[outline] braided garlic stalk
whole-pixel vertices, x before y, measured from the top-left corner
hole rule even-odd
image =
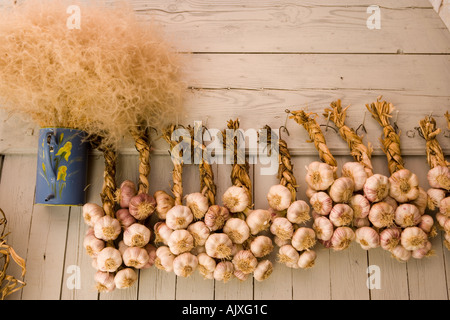
[[[354,217],[354,213],[349,204],[354,192],[355,185],[352,179],[348,177],[337,177],[337,163],[327,146],[325,138],[320,127],[312,113],[307,114],[303,110],[292,113],[291,119],[293,119],[299,124],[303,126],[308,133],[310,138],[310,142],[314,142],[315,146],[319,153],[319,156],[322,162],[315,161],[307,166],[307,170],[306,181],[309,187],[307,191],[307,195],[313,210],[313,214],[314,221],[313,228],[319,241],[326,247],[338,251],[347,249],[353,240],[355,240],[355,233],[351,227]]]

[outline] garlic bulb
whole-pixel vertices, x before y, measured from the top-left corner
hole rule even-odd
[[[216,267],[216,261],[206,253],[199,253],[197,257],[198,261],[197,269],[198,269],[200,274],[206,279],[213,279],[213,274]]]
[[[290,239],[292,238],[294,230],[294,228],[291,222],[286,218],[280,217],[278,217],[273,220],[271,225],[270,228],[270,232],[274,235],[280,238],[285,240]]]
[[[245,189],[241,187],[236,186],[232,186],[227,189],[223,195],[222,200],[223,205],[232,213],[242,212],[251,205],[249,195]]]
[[[260,258],[266,256],[272,252],[273,248],[273,244],[271,238],[268,237],[263,235],[261,235],[256,237],[251,241],[250,246],[250,250],[253,254],[255,257]]]
[[[107,247],[98,253],[96,258],[97,260],[97,264],[98,270],[106,272],[114,272],[119,268],[122,263],[122,258],[120,252],[116,249],[112,247]]]
[[[204,218],[204,221],[206,225],[211,231],[215,231],[223,228],[224,225],[226,221],[230,218],[230,214],[229,210],[225,207],[222,207],[218,205],[212,205],[207,211]]]
[[[85,203],[82,208],[82,212],[83,218],[85,223],[90,226],[93,227],[98,219],[104,216],[105,216],[105,214],[102,207],[94,203]]]
[[[130,214],[128,209],[122,208],[124,209],[119,209],[116,213],[116,218],[119,222],[122,228],[125,229],[131,225],[137,222],[135,218]]]
[[[391,205],[395,212],[396,208],[397,210],[398,205],[397,201],[391,197],[390,196],[386,196],[382,201],[390,205]]]
[[[291,198],[292,196],[290,190],[286,187],[282,185],[278,184],[279,185],[275,185],[271,186],[267,195],[267,198],[269,206],[275,210],[280,211],[287,209],[290,206],[291,202]]]
[[[246,274],[239,270],[237,270],[235,269],[233,273],[234,277],[241,281],[245,281],[250,275],[251,274]]]
[[[94,279],[96,283],[96,288],[98,292],[110,292],[114,291],[115,287],[114,276],[112,273],[107,272],[97,271],[94,276]]]
[[[175,257],[167,246],[162,246],[158,248],[157,247],[156,254],[155,265],[158,269],[168,271],[166,272],[171,272],[173,269],[173,262]]]
[[[370,211],[370,204],[368,200],[363,195],[359,194],[356,194],[350,198],[349,204],[353,211],[354,218],[363,218],[367,217]]]
[[[180,205],[176,205],[170,209],[166,214],[166,223],[168,227],[174,230],[187,228],[190,223],[192,222],[194,217],[191,211],[187,206]]]
[[[195,255],[197,256],[201,253],[206,253],[206,250],[204,246],[197,246],[193,248],[190,252]]]
[[[114,280],[117,289],[124,289],[129,288],[137,281],[138,277],[135,271],[131,268],[124,268],[116,273]]]
[[[202,219],[208,210],[209,206],[209,202],[206,196],[205,196],[201,193],[196,192],[198,193],[193,193],[189,194],[185,197],[186,201],[186,205],[191,211],[195,219]]]
[[[129,210],[130,214],[138,220],[144,220],[153,214],[155,210],[156,206],[156,202],[154,198],[148,194],[142,193],[133,197],[129,202]]]
[[[444,231],[448,234],[450,233],[450,219],[446,219],[446,220],[443,226]]]
[[[340,177],[334,181],[329,190],[329,195],[334,202],[339,203],[348,203],[353,195],[353,193],[355,189],[355,185],[352,179],[348,177]]]
[[[327,217],[321,216],[316,219],[315,219],[312,227],[316,233],[317,240],[318,239],[326,241],[330,240],[332,236],[334,231],[334,227],[330,220]]]
[[[327,193],[323,192],[316,192],[310,199],[310,203],[314,211],[318,214],[323,215],[327,215],[330,213],[333,206],[333,202],[331,198]]]
[[[385,250],[390,251],[396,247],[400,244],[401,232],[400,228],[393,227],[392,228],[388,228],[381,231],[380,236],[380,243],[381,247]]]
[[[296,250],[301,251],[307,250],[313,247],[316,243],[316,239],[314,230],[310,228],[305,227],[301,227],[297,229],[293,235],[292,240],[292,245]]]
[[[168,242],[169,238],[173,231],[171,228],[169,228],[165,222],[160,221],[154,224],[155,239],[154,242],[157,243],[162,243],[166,245],[168,244]]]
[[[277,257],[278,262],[285,264],[287,267],[294,268],[298,268],[299,253],[298,252],[292,245],[287,244],[279,248],[278,254]]]
[[[364,217],[366,218],[354,218],[352,223],[353,227],[359,228],[364,227],[372,225],[371,224],[368,218],[369,217]]]
[[[175,258],[173,262],[173,270],[176,275],[182,277],[189,277],[196,269],[198,265],[198,258],[194,255],[188,252],[186,252],[181,254],[176,257]]]
[[[422,215],[420,223],[417,226],[423,230],[424,232],[428,234],[432,232],[434,224],[434,222],[433,218],[429,215]]]
[[[334,206],[333,207],[329,215],[329,219],[333,224],[333,225],[337,227],[350,225],[353,220],[353,212],[352,208],[348,205],[343,203],[339,203]]]
[[[210,230],[203,221],[198,221],[194,223],[189,225],[187,229],[192,236],[194,240],[194,247],[199,246],[203,246],[205,243],[210,234]]]
[[[358,242],[364,250],[369,250],[369,249],[378,247],[380,244],[380,237],[377,231],[370,227],[364,227],[357,229],[355,232],[356,242]]]
[[[355,240],[355,234],[353,230],[351,228],[347,227],[339,227],[337,228],[336,228],[330,241],[331,241],[331,245],[332,247],[335,251],[339,251],[347,249],[353,240]]]
[[[222,233],[213,233],[207,238],[205,245],[206,253],[211,257],[219,259],[226,259],[230,257],[232,252],[233,244],[230,238],[226,234]]]
[[[130,247],[126,245],[123,241],[123,240],[119,242],[118,245],[118,249],[122,256],[123,256],[124,251],[128,248]]]
[[[319,191],[315,190],[308,186],[306,190],[306,195],[309,200],[314,194],[318,192]]]
[[[289,240],[285,240],[281,239],[276,236],[272,237],[274,238],[274,242],[278,247],[282,247],[283,245],[290,244],[291,242],[289,238]]]
[[[182,254],[182,253],[190,251],[194,246],[194,238],[187,230],[181,229],[177,230],[174,230],[170,236],[168,241],[168,245],[170,249],[171,252],[176,255]]]
[[[374,204],[373,204],[369,212],[369,216],[368,216],[370,221],[374,226],[378,228],[389,227],[394,224],[395,214],[393,207],[385,202],[379,202]]]
[[[83,245],[88,255],[92,257],[96,257],[99,252],[105,248],[105,242],[101,240],[96,238],[94,235],[90,234],[85,236],[83,243]]]
[[[254,235],[269,228],[270,223],[271,219],[271,215],[269,211],[267,210],[259,209],[255,209],[257,210],[252,210],[249,214],[246,219],[246,222],[250,229],[251,234]]]
[[[143,269],[145,269],[149,268],[154,265],[156,257],[156,246],[155,248],[152,244],[148,244],[143,248],[146,250],[149,257],[149,259],[147,263],[143,267]]]
[[[226,221],[226,222],[223,228],[223,232],[228,235],[232,242],[236,244],[241,244],[249,238],[250,234],[250,229],[245,221],[241,219],[237,218],[231,218]]]
[[[263,281],[267,279],[271,275],[273,271],[273,267],[272,263],[268,260],[263,260],[258,263],[253,273],[253,276],[256,281]]]
[[[137,192],[136,190],[136,186],[133,181],[128,180],[126,180],[122,182],[118,191],[118,202],[121,208],[128,208],[129,206],[130,200],[135,196]]]
[[[421,229],[417,227],[407,227],[402,231],[401,236],[401,245],[407,250],[413,251],[425,247],[426,243],[428,240],[427,234]]]
[[[308,204],[304,201],[302,200],[298,200],[291,203],[287,210],[286,217],[290,222],[296,224],[300,224],[305,223],[310,220],[310,208]]]
[[[436,219],[440,227],[444,228],[444,226],[446,222],[449,218],[440,213],[436,213]]]
[[[221,281],[225,283],[232,279],[234,271],[234,267],[232,263],[229,261],[222,261],[217,264],[215,269],[214,272],[214,279],[218,281]]]
[[[389,195],[390,185],[389,178],[383,175],[379,174],[375,174],[367,178],[366,182],[363,188],[364,192],[364,196],[371,202],[379,202],[385,198]]]
[[[326,190],[331,186],[334,181],[335,171],[336,169],[327,164],[317,161],[311,163],[306,167],[307,173],[305,179],[308,185],[311,189],[319,191]]]
[[[298,266],[302,269],[308,269],[313,267],[314,266],[317,255],[316,255],[315,251],[311,250],[303,252],[299,257],[298,264]]]
[[[343,165],[342,170],[342,177],[348,177],[352,179],[354,183],[354,191],[357,191],[362,190],[367,179],[367,174],[364,165],[358,162],[348,162]]]
[[[421,217],[419,210],[415,205],[409,204],[401,204],[397,209],[395,212],[395,223],[399,226],[404,228],[414,226],[420,223]]]
[[[235,270],[238,270],[246,274],[252,273],[255,269],[258,263],[257,259],[256,258],[252,253],[250,250],[241,250],[235,254],[232,260],[233,265]]]
[[[154,193],[154,197],[156,202],[156,212],[159,219],[165,220],[167,212],[175,205],[175,201],[173,197],[172,197],[164,191],[159,190]]]
[[[427,191],[428,199],[428,207],[430,210],[434,210],[439,207],[441,200],[445,198],[446,192],[442,189],[432,188]]]
[[[106,215],[97,220],[94,226],[94,233],[96,238],[106,241],[115,240],[120,234],[122,229],[121,228],[120,222],[118,220]]]
[[[419,180],[417,176],[408,169],[400,169],[391,175],[389,179],[390,183],[389,196],[395,199],[398,203],[403,203],[415,200],[419,195]]]
[[[411,204],[415,205],[419,210],[419,212],[422,216],[424,214],[427,207],[428,197],[427,193],[423,188],[419,187],[419,195],[416,199],[411,202]]]
[[[412,257],[416,259],[422,259],[425,257],[429,257],[435,254],[434,250],[432,250],[432,246],[431,242],[427,241],[425,246],[423,248],[417,249],[412,251]]]
[[[144,247],[150,241],[151,231],[145,226],[141,224],[137,223],[135,223],[128,227],[123,233],[123,240],[126,245],[132,247]]]
[[[405,262],[409,260],[410,259],[412,254],[410,250],[405,249],[402,245],[398,245],[390,251],[393,257],[397,260],[401,262]]]
[[[142,268],[147,264],[149,260],[149,256],[146,249],[138,247],[128,247],[124,252],[122,256],[123,261],[125,265],[129,267],[133,267],[137,269],[141,269]]]
[[[440,201],[439,210],[440,213],[447,217],[450,217],[450,197],[446,197]]]
[[[429,184],[432,188],[438,188],[443,189],[449,191],[450,189],[450,170],[448,167],[444,166],[437,166],[432,169],[428,171],[427,177]]]

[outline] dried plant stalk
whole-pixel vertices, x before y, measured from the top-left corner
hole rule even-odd
[[[293,173],[293,166],[290,153],[288,149],[286,141],[280,137],[276,136],[270,127],[267,124],[264,128],[267,132],[267,137],[265,142],[269,151],[269,156],[273,150],[269,148],[271,148],[272,144],[272,139],[276,137],[276,143],[275,147],[278,151],[279,168],[278,171],[278,179],[280,180],[280,184],[288,188],[291,193],[291,197],[292,201],[296,200],[297,187],[298,187],[295,177]]]
[[[441,129],[436,127],[436,122],[434,118],[430,116],[427,116],[419,122],[421,132],[426,141],[426,145],[427,159],[429,165],[431,169],[437,166],[448,166],[449,164],[445,159],[442,149],[436,137],[441,133]]]
[[[214,182],[214,174],[211,166],[208,160],[207,156],[207,151],[206,147],[203,143],[199,143],[195,138],[194,127],[189,127],[192,139],[193,157],[200,160],[199,166],[200,184],[200,192],[207,197],[208,201],[210,205],[215,205],[216,190],[216,186]]]
[[[172,136],[173,132],[177,129],[177,125],[170,125],[163,133],[163,137],[169,145],[169,153],[171,157],[174,167],[172,173],[172,177],[173,183],[172,192],[174,196],[176,205],[182,205],[183,189],[182,182],[183,164],[183,160],[182,149],[178,148],[177,141],[172,140]]]
[[[447,111],[445,115],[446,117],[447,123],[447,127],[450,131],[450,113]]]
[[[249,174],[249,164],[244,153],[243,157],[238,151],[238,139],[237,135],[239,128],[239,121],[238,119],[234,121],[230,119],[227,124],[228,129],[232,129],[235,134],[233,139],[227,138],[227,133],[225,129],[223,132],[223,145],[226,150],[233,150],[233,158],[232,171],[230,176],[233,185],[243,187],[249,195],[250,203],[252,203],[252,183]]]
[[[139,166],[138,170],[139,172],[138,193],[149,193],[149,182],[148,177],[150,173],[150,152],[151,148],[149,127],[144,129],[140,128],[139,130],[131,130],[131,134],[134,138],[136,150],[138,151],[139,155]]]
[[[6,297],[15,292],[22,289],[26,284],[24,281],[17,279],[13,276],[7,274],[7,270],[12,259],[21,269],[21,278],[24,278],[26,271],[26,264],[24,259],[19,256],[11,246],[7,244],[6,239],[7,234],[4,234],[6,229],[7,221],[6,217],[2,209],[0,209],[0,213],[2,217],[0,220],[0,226],[2,230],[0,238],[0,250],[1,260],[3,260],[3,264],[0,273],[0,300],[4,300]]]
[[[351,151],[351,155],[352,155],[354,159],[363,165],[368,175],[369,176],[373,175],[373,168],[371,160],[373,149],[370,143],[370,141],[366,147],[363,142],[363,137],[356,134],[354,130],[345,125],[346,111],[349,107],[349,106],[343,109],[341,105],[341,99],[330,103],[331,109],[326,107],[325,112],[325,116],[330,115],[330,120],[333,121],[338,129],[341,136],[347,143]]]
[[[381,101],[381,97],[379,97],[376,102],[371,104],[367,104],[366,107],[372,115],[373,118],[376,119],[383,129],[384,138],[380,138],[382,145],[383,152],[386,154],[388,161],[388,167],[391,175],[401,169],[404,169],[404,163],[401,154],[400,141],[400,137],[393,127],[390,123],[391,114],[395,108],[393,104],[385,101]]]
[[[315,119],[315,117],[312,117],[313,113],[306,113],[302,110],[292,112],[292,116],[290,116],[290,119],[294,119],[297,123],[303,126],[308,133],[310,138],[309,142],[313,142],[317,150],[318,150],[320,159],[324,162],[328,164],[333,167],[337,167],[337,163],[326,144],[325,138],[319,125]]]

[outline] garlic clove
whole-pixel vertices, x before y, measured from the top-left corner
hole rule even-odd
[[[158,269],[170,272],[173,270],[173,262],[175,257],[167,246],[162,246],[157,248],[156,253],[155,265]]]
[[[112,292],[116,288],[114,280],[114,274],[107,272],[97,271],[94,276],[94,279],[96,283],[96,288],[98,292]]]
[[[204,217],[204,221],[206,225],[211,231],[215,231],[223,228],[224,225],[226,221],[230,218],[230,214],[229,210],[225,207],[222,207],[218,205],[212,205],[207,211]]]
[[[229,261],[222,261],[217,264],[215,269],[214,272],[214,279],[218,281],[221,281],[225,283],[232,279],[234,275],[234,268],[233,264]]]
[[[354,217],[355,218],[363,218],[367,217],[370,211],[370,204],[368,200],[363,195],[359,194],[356,194],[350,198],[349,204],[353,211]]]
[[[310,202],[311,205],[313,209],[317,214],[324,215],[324,216],[329,214],[330,213],[333,206],[333,202],[330,196],[326,193],[321,191],[322,192],[318,192],[311,197]]]
[[[440,213],[436,213],[436,219],[440,227],[444,228],[444,226],[446,222],[449,218]]]
[[[428,257],[433,256],[435,252],[432,249],[432,245],[430,241],[427,241],[425,246],[423,248],[417,249],[412,251],[412,257],[416,259],[423,259],[424,257]]]
[[[288,244],[279,248],[278,254],[277,257],[277,261],[284,264],[288,267],[293,268],[299,268],[298,263],[299,257],[299,253],[292,245]]]
[[[243,281],[247,280],[250,275],[250,273],[246,274],[239,270],[237,270],[235,269],[233,273],[234,277],[238,279],[238,280],[242,282]]]
[[[392,174],[389,179],[390,185],[389,192],[389,196],[393,198],[400,203],[404,203],[415,200],[419,197],[419,180],[417,176],[408,169],[401,169]]]
[[[432,232],[433,230],[434,222],[433,218],[429,215],[422,215],[420,223],[417,226],[423,230],[424,232],[428,234]]]
[[[83,245],[88,255],[92,257],[96,257],[100,251],[102,251],[105,247],[105,243],[103,240],[97,239],[94,235],[90,234],[85,236],[83,243]]]
[[[156,209],[155,209],[159,219],[165,220],[167,212],[175,205],[175,199],[164,191],[159,190],[154,193],[154,198],[156,202]]]
[[[176,275],[185,278],[190,276],[196,269],[198,265],[198,258],[194,255],[188,252],[186,252],[181,254],[176,257],[175,258],[173,262],[173,270]]]
[[[335,205],[334,205],[329,215],[329,219],[333,224],[335,227],[347,226],[351,224],[353,220],[353,209],[348,205],[343,203],[339,203]]]
[[[206,253],[199,253],[197,257],[198,259],[198,263],[197,268],[202,276],[207,279],[211,279],[213,278],[213,274],[216,267],[216,261]]]
[[[310,212],[310,208],[308,204],[304,201],[302,200],[298,200],[291,203],[291,204],[288,208],[286,214],[286,218],[292,223],[296,224],[300,224],[305,223],[311,219]]]
[[[364,195],[370,202],[378,202],[389,196],[390,184],[389,178],[383,175],[379,174],[375,174],[367,178],[366,182],[363,187]]]
[[[415,205],[409,204],[401,204],[397,209],[395,212],[395,223],[399,226],[403,228],[414,226],[415,226],[420,223],[421,219],[421,216],[419,210]]]
[[[227,189],[223,195],[222,200],[223,205],[232,213],[242,212],[251,205],[250,200],[250,196],[244,188],[236,186],[232,186]]]
[[[147,252],[144,248],[136,247],[128,247],[128,248],[124,250],[122,257],[123,261],[126,266],[131,267],[138,269],[142,268],[147,264],[149,260],[149,256]]]
[[[168,241],[168,245],[170,250],[174,255],[178,255],[189,251],[193,249],[194,247],[194,238],[187,230],[181,229],[178,230],[174,230],[171,234]]]
[[[96,257],[98,270],[106,272],[114,272],[118,270],[122,263],[122,257],[120,251],[112,247],[107,247],[100,251]]]
[[[246,219],[246,222],[250,229],[252,235],[254,235],[258,234],[258,233],[268,229],[270,224],[271,219],[271,215],[269,211],[267,210],[259,209],[255,209],[257,210],[252,210],[248,215]]]
[[[249,238],[250,234],[250,229],[245,221],[241,219],[237,218],[231,218],[226,221],[226,222],[223,228],[223,232],[229,236],[233,243],[237,244],[241,244],[243,243]]]
[[[185,197],[186,201],[186,206],[189,207],[194,216],[195,219],[202,219],[208,210],[209,206],[209,202],[206,196],[205,196],[201,193],[196,192],[198,193],[193,193],[189,194]]]
[[[132,247],[144,247],[150,241],[151,231],[145,226],[141,224],[137,223],[130,225],[127,229],[124,230],[123,235],[123,240],[126,245]]]
[[[332,248],[336,251],[341,251],[347,249],[350,245],[353,240],[355,240],[355,234],[353,230],[351,228],[347,227],[339,227],[337,228],[336,228],[331,239],[331,244]]]
[[[124,229],[137,222],[135,218],[130,214],[128,209],[122,208],[124,209],[119,209],[116,213],[116,218],[119,222],[123,230]]]
[[[352,179],[354,183],[354,190],[357,191],[362,190],[367,179],[367,174],[364,165],[358,162],[348,162],[343,165],[342,170],[342,176],[344,177],[348,177]]]
[[[329,190],[329,195],[334,202],[339,203],[348,203],[353,195],[353,193],[355,189],[355,185],[352,179],[348,177],[340,177],[334,181]]]
[[[176,205],[173,207],[167,212],[166,217],[166,223],[168,227],[174,230],[187,228],[189,224],[193,221],[194,217],[191,211],[187,206],[180,205]]]
[[[450,197],[447,197],[443,199],[440,201],[439,207],[439,213],[447,217],[450,217]]]
[[[439,208],[441,200],[445,198],[446,194],[446,192],[442,189],[432,188],[427,191],[428,198],[428,202],[427,202],[429,210],[434,210],[437,208]]]
[[[319,191],[327,190],[331,186],[334,181],[335,172],[335,168],[334,168],[327,164],[317,161],[310,163],[306,168],[307,172],[305,180],[310,188]]]
[[[402,231],[401,236],[401,245],[407,250],[411,251],[419,249],[424,248],[428,240],[427,234],[421,229],[417,227],[407,227]]]
[[[369,212],[369,216],[368,216],[370,221],[375,227],[380,228],[389,227],[394,224],[395,214],[394,208],[386,202],[379,202],[374,204],[373,204]]]
[[[450,170],[448,167],[442,166],[437,166],[432,169],[428,171],[427,178],[430,186],[433,188],[443,189],[449,191],[450,189]]]
[[[151,267],[154,265],[156,257],[156,246],[155,248],[152,244],[148,244],[143,248],[146,250],[149,257],[149,259],[146,265],[143,266],[143,269],[146,269]]]
[[[419,209],[419,213],[422,215],[424,215],[427,207],[428,201],[428,197],[427,192],[422,188],[420,187],[418,188],[419,192],[419,196],[414,200],[410,202],[410,203],[414,205]]]
[[[410,250],[405,249],[401,244],[390,250],[393,258],[400,262],[404,262],[408,261],[411,258],[412,254]]]
[[[194,223],[189,225],[187,229],[192,236],[194,240],[194,247],[200,246],[204,246],[205,243],[210,234],[210,230],[203,221],[198,221]]]
[[[316,219],[315,219],[312,227],[316,233],[316,237],[321,240],[326,241],[330,240],[332,236],[334,231],[334,227],[332,223],[328,218],[323,216],[320,216]]]
[[[258,263],[258,264],[254,271],[253,275],[255,280],[258,281],[263,281],[270,277],[273,271],[273,265],[271,261],[267,260],[263,260]]]
[[[370,227],[361,227],[363,228],[358,228],[355,232],[356,242],[358,242],[364,250],[368,250],[372,248],[376,248],[381,245],[380,244],[380,237],[377,231]]]
[[[270,227],[270,232],[274,235],[282,239],[287,240],[292,238],[294,230],[294,228],[292,224],[287,218],[281,217],[276,217],[278,218],[274,219]]]
[[[233,246],[233,244],[231,240],[226,234],[222,233],[213,233],[207,238],[205,245],[206,252],[210,257],[220,259],[227,259],[231,257]]]
[[[278,211],[286,210],[290,205],[292,196],[290,190],[286,187],[282,185],[278,184],[280,185],[275,185],[271,186],[267,195],[267,199],[270,207],[275,210]]]
[[[305,227],[301,227],[297,229],[293,235],[292,240],[292,245],[296,250],[301,251],[307,250],[313,247],[316,243],[316,236],[314,230],[310,228]]]
[[[302,269],[308,269],[313,267],[314,266],[317,255],[316,255],[315,251],[311,250],[303,252],[299,257],[298,264],[298,266]]]
[[[154,224],[155,239],[154,241],[157,245],[157,243],[161,243],[167,245],[170,236],[173,231],[171,228],[169,228],[165,222],[160,221]]]
[[[131,200],[136,194],[137,192],[135,183],[129,180],[126,180],[122,182],[118,191],[118,202],[121,208],[129,208],[129,204]]]
[[[239,270],[245,274],[249,274],[253,272],[256,268],[258,262],[256,258],[250,250],[241,250],[235,254],[232,260],[233,265],[235,270]]]
[[[116,273],[114,280],[117,289],[124,289],[129,288],[137,281],[138,277],[135,271],[131,268],[124,268]]]
[[[129,212],[135,219],[140,220],[144,220],[153,214],[155,210],[156,206],[156,202],[154,198],[148,194],[142,193],[137,195],[130,199],[129,204]]]
[[[256,237],[251,241],[250,246],[250,250],[256,258],[261,258],[268,255],[272,252],[273,248],[273,244],[271,238],[268,237],[263,235],[261,235]]]
[[[94,203],[87,203],[83,205],[82,210],[82,215],[85,223],[90,226],[93,227],[98,219],[103,217],[105,214],[102,207]]]
[[[396,227],[391,227],[393,228],[388,228],[381,231],[380,236],[380,246],[385,250],[390,251],[392,250],[400,244],[401,235],[401,231],[400,229]]]

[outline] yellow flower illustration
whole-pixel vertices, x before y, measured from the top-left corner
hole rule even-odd
[[[42,162],[42,168],[44,173],[46,173],[46,168],[44,162]]]
[[[63,155],[66,161],[68,161],[68,159],[70,156],[71,154],[72,144],[69,140],[69,142],[66,142],[63,147],[59,149],[56,155],[56,156]]]
[[[67,169],[67,167],[66,166],[62,166],[58,168],[58,169],[57,179],[58,181],[62,179],[64,181],[66,181]]]

